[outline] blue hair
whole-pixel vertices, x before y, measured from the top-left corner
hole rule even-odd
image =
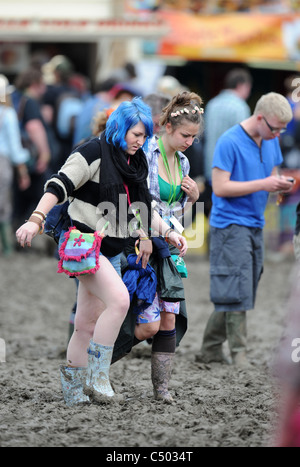
[[[116,110],[113,111],[106,124],[106,139],[108,143],[112,143],[114,146],[122,148],[124,150],[128,149],[125,139],[127,132],[141,121],[145,127],[147,137],[145,144],[143,145],[143,149],[147,149],[148,139],[153,136],[153,125],[151,108],[146,104],[143,101],[141,97],[136,97],[131,101],[126,101],[121,103]]]

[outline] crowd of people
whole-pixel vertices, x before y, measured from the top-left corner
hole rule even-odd
[[[290,193],[295,182],[279,172],[283,163],[281,136],[289,132],[299,113],[289,97],[272,91],[260,97],[252,113],[246,102],[253,86],[251,74],[243,68],[234,69],[225,77],[223,90],[206,104],[201,96],[184,88],[172,77],[165,77],[156,93],[144,96],[134,86],[134,80],[120,83],[113,76],[102,83],[93,96],[89,91],[88,81],[74,72],[67,57],[57,56],[44,66],[33,66],[18,76],[13,91],[4,76],[6,93],[5,102],[0,107],[0,229],[3,255],[11,255],[13,248],[11,229],[15,228],[18,247],[30,247],[35,236],[43,231],[47,216],[54,207],[68,202],[68,213],[60,234],[58,249],[60,271],[76,279],[78,287],[74,312],[75,318],[67,352],[67,364],[61,368],[61,381],[66,404],[70,406],[85,403],[105,403],[118,398],[109,381],[109,366],[128,354],[133,346],[145,341],[152,345],[151,372],[155,398],[170,403],[174,400],[169,389],[176,348],[187,330],[187,314],[182,278],[188,275],[183,258],[187,250],[187,242],[183,234],[182,219],[186,211],[198,201],[203,201],[210,226],[210,298],[214,308],[206,327],[200,352],[195,357],[198,362],[219,362],[246,368],[250,365],[247,354],[247,312],[254,308],[257,289],[264,265],[263,217],[270,192]],[[205,188],[201,194],[191,171],[194,158],[203,158]],[[225,340],[229,343],[230,360],[222,354]]]

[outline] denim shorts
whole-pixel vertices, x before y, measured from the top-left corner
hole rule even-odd
[[[122,277],[121,270],[121,254],[118,254],[118,255],[111,257],[107,257],[107,258],[110,262],[120,277]],[[100,253],[100,257],[102,255],[101,251]]]
[[[237,224],[233,224],[224,229],[210,227],[210,297],[215,306],[215,311],[245,311],[254,308],[258,284],[263,271],[264,251],[263,233],[262,229],[236,225]]]
[[[118,254],[118,255],[111,257],[107,257],[107,258],[110,262],[120,277],[122,277],[121,270],[121,254]],[[58,252],[60,248],[64,240],[65,240],[64,235],[66,232],[67,231],[62,231],[59,239],[58,250]],[[100,256],[104,256],[103,255],[100,251]]]

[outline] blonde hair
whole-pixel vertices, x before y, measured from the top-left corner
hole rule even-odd
[[[114,111],[114,108],[108,108],[110,109],[105,109],[101,111],[97,112],[97,114],[93,117],[92,122],[92,133],[94,136],[98,136],[99,134],[105,130],[108,119],[113,111]]]
[[[292,109],[287,99],[283,95],[273,92],[264,95],[258,100],[255,108],[254,113],[256,115],[260,113],[264,114],[265,117],[272,116],[277,117],[280,122],[284,123],[288,123],[293,117]]]
[[[92,133],[94,136],[98,136],[101,132],[105,130],[107,121],[108,120],[108,116],[105,111],[100,111],[93,117],[92,122]]]
[[[204,127],[203,108],[202,109],[203,102],[202,98],[197,94],[193,92],[183,91],[185,92],[180,93],[173,97],[170,103],[164,108],[163,108],[159,123],[161,127],[164,127],[167,123],[171,123],[174,130],[183,123],[183,120],[187,120],[191,122],[196,124],[200,124],[200,132],[203,132]]]

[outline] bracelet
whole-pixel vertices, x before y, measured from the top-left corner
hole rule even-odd
[[[138,239],[135,243],[135,252],[137,256],[139,255],[139,251],[138,247],[139,241]]]
[[[35,223],[40,226],[42,225],[43,221],[41,218],[35,215],[31,215],[29,219],[25,222],[31,222]]]
[[[46,214],[41,211],[35,210],[32,214],[32,215],[37,214],[41,215],[43,218],[43,220],[45,220],[47,216],[46,215]]]
[[[33,217],[37,218],[42,222],[40,223],[44,222],[45,219],[40,215],[38,214],[33,213],[30,217],[30,218]]]
[[[150,240],[149,237],[139,237],[140,242],[141,241],[145,241]]]
[[[164,235],[166,241],[168,241],[168,239],[171,233],[176,231],[173,230],[175,229],[169,228],[168,228]]]

